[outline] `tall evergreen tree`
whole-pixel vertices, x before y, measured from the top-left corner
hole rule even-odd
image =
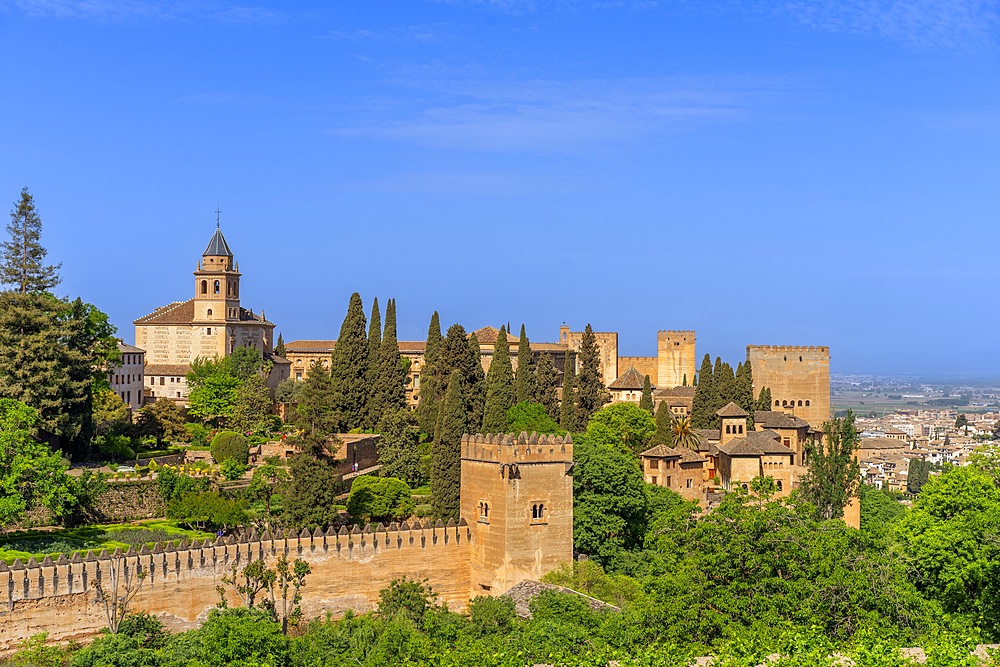
[[[526,334],[525,327],[522,323],[521,327],[517,358],[518,365],[515,382],[515,403],[531,402],[534,398],[535,392],[535,385],[534,362],[529,340]]]
[[[369,430],[374,429],[380,418],[384,406],[377,404],[379,399],[375,388],[379,372],[379,359],[381,348],[381,316],[377,297],[374,297],[368,323],[367,344],[367,371],[368,395],[365,410],[365,416],[364,427]]]
[[[568,355],[564,365],[562,389],[559,417],[559,424],[565,430],[571,432],[578,430],[579,426],[576,386],[576,378],[573,364]]]
[[[853,413],[849,410],[846,418],[835,418],[824,424],[824,437],[817,442],[814,438],[807,445],[806,474],[800,478],[801,496],[815,506],[819,518],[826,520],[843,516],[844,507],[850,499],[856,498],[860,484],[860,465],[854,454],[860,443]]]
[[[585,425],[592,414],[598,410],[608,399],[603,383],[600,370],[600,353],[592,327],[588,322],[585,328],[581,341],[580,360],[580,373],[577,382],[578,424]]]
[[[440,362],[443,339],[440,326],[439,314],[436,310],[432,316],[429,326],[424,355],[424,364],[420,371],[419,377],[420,381],[417,414],[418,428],[432,439],[436,423],[440,396],[445,388],[445,383],[441,381]]]
[[[473,332],[468,339],[468,352],[465,369],[466,374],[465,379],[466,402],[468,413],[468,422],[470,426],[482,423],[485,407],[486,390],[485,373],[483,369],[481,358],[481,350],[477,335]]]
[[[715,417],[713,407],[716,401],[713,385],[713,368],[710,355],[706,354],[703,359],[697,378],[697,387],[693,399],[691,414],[691,424],[693,428],[710,428]]]
[[[668,403],[665,399],[658,406],[655,413],[655,417],[656,429],[650,443],[652,445],[661,445],[672,446],[673,442],[673,417]]]
[[[645,375],[639,407],[648,411],[651,415],[654,414],[654,405],[652,393],[651,383],[649,375]]]
[[[457,369],[451,373],[436,430],[432,448],[430,468],[431,486],[431,503],[435,514],[442,519],[457,518],[460,509],[461,479],[461,438],[467,428],[463,373]]]
[[[406,371],[399,350],[396,333],[396,313],[394,300],[389,300],[386,307],[385,329],[382,335],[379,353],[375,359],[369,407],[370,415],[376,426],[384,414],[389,411],[406,409],[405,390]]]
[[[738,365],[735,379],[736,387],[736,397],[735,402],[748,413],[747,422],[747,428],[748,432],[754,430],[754,412],[757,408],[757,402],[754,397],[752,383],[752,371],[750,361]]]
[[[759,396],[757,400],[757,405],[756,409],[762,411],[770,411],[773,409],[772,404],[772,399],[770,389],[766,387],[763,387],[760,392]]]
[[[58,271],[62,264],[45,266],[47,251],[41,244],[42,221],[35,208],[33,198],[25,186],[21,192],[20,200],[15,203],[7,229],[10,239],[0,244],[0,284],[13,285],[13,291],[23,295],[34,292],[45,292],[58,285],[61,281]]]
[[[533,401],[543,406],[551,419],[558,419],[559,413],[557,392],[558,384],[558,374],[554,366],[551,355],[546,352],[540,355],[535,371]]]
[[[487,434],[506,433],[508,426],[507,412],[515,403],[515,397],[512,364],[509,352],[509,345],[505,328],[501,326],[494,347],[494,353],[489,372],[486,378],[486,394],[482,432]]]
[[[369,354],[366,336],[366,320],[360,295],[355,292],[350,298],[347,314],[344,320],[332,355],[330,371],[331,378],[336,387],[340,403],[337,407],[348,429],[364,426],[367,420],[366,404],[369,395],[368,372],[368,362]]]
[[[284,357],[286,352],[285,344],[281,333],[280,332],[274,349],[274,354],[280,357]]]
[[[737,402],[737,388],[735,375],[731,366],[727,363],[717,359],[717,366],[720,372],[713,374],[713,381],[715,385],[716,393],[716,400],[714,413],[726,405],[731,402]]]
[[[307,431],[310,436],[322,439],[327,435],[344,429],[343,418],[339,407],[343,402],[338,395],[339,389],[333,382],[329,372],[325,366],[317,362],[313,362],[297,396],[296,421],[297,425]]]

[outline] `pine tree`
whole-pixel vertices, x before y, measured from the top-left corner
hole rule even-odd
[[[713,369],[710,355],[706,354],[703,359],[697,378],[697,386],[693,400],[691,414],[691,424],[693,428],[710,428],[715,416],[712,408],[715,404],[716,400],[713,384]]]
[[[442,519],[457,518],[460,510],[461,485],[461,438],[467,429],[463,373],[456,369],[451,374],[441,408],[433,445],[430,466],[431,488],[431,504],[436,515]]]
[[[440,360],[443,343],[438,312],[434,311],[429,326],[424,355],[424,364],[420,371],[420,382],[417,414],[418,428],[429,437],[433,437],[434,429],[436,425],[440,394],[444,391],[444,382],[441,381]]]
[[[770,389],[766,387],[763,387],[760,392],[757,402],[757,410],[764,411],[772,411],[772,399]]]
[[[399,350],[396,333],[396,313],[394,300],[389,300],[386,307],[385,326],[378,355],[375,360],[369,405],[370,417],[376,426],[387,411],[402,410],[406,407],[405,389],[406,371]]]
[[[280,332],[274,350],[274,354],[280,357],[284,357],[286,352],[285,344],[281,333]]]
[[[33,292],[45,292],[50,290],[62,281],[58,273],[61,264],[45,266],[44,262],[48,252],[40,243],[42,223],[27,187],[23,187],[19,201],[15,202],[15,207],[11,213],[11,221],[6,228],[11,239],[0,244],[2,255],[0,259],[0,284],[13,285],[16,292],[23,295]]]
[[[468,425],[481,424],[485,409],[486,385],[484,372],[481,359],[481,350],[477,335],[473,332],[468,339],[468,354],[466,358],[465,374],[465,382],[466,402],[468,413]]]
[[[515,403],[529,402],[533,400],[535,392],[534,385],[535,381],[533,356],[523,323],[521,327],[517,358],[518,365],[515,383]]]
[[[664,399],[659,405],[656,410],[655,415],[656,430],[653,435],[650,444],[672,446],[673,440],[673,417],[668,404]]]
[[[576,389],[575,391],[576,379],[573,364],[568,355],[564,365],[562,391],[559,418],[559,423],[562,428],[569,432],[577,431],[579,425],[577,418],[578,410]]]
[[[558,382],[558,374],[554,366],[551,355],[546,352],[540,355],[535,371],[533,401],[543,406],[549,416],[553,419],[558,419],[559,412],[557,392]]]
[[[322,438],[329,434],[344,430],[343,418],[338,406],[343,402],[339,395],[338,387],[334,384],[327,368],[320,363],[314,361],[309,370],[309,374],[298,393],[296,411],[297,415],[296,422],[298,426],[306,430],[311,437]]]
[[[330,375],[337,390],[340,403],[337,407],[343,419],[347,429],[362,427],[367,421],[366,407],[369,394],[368,375],[368,349],[366,337],[366,320],[360,295],[356,292],[351,295],[347,314],[343,322],[331,359]]]
[[[639,407],[648,411],[651,415],[654,414],[654,405],[652,393],[651,383],[649,375],[645,375]]]
[[[487,434],[506,433],[508,426],[507,412],[515,403],[515,399],[512,364],[509,352],[509,345],[505,328],[501,326],[494,348],[494,352],[486,382],[486,394],[482,432]]]
[[[599,409],[608,400],[602,381],[600,369],[600,353],[592,327],[588,322],[581,340],[580,361],[580,373],[576,383],[578,387],[577,397],[578,409],[578,415],[577,422],[581,427],[587,423],[591,415]]]

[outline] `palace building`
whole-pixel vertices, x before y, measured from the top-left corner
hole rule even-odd
[[[136,346],[146,351],[144,396],[148,399],[166,398],[183,403],[188,395],[186,376],[194,359],[226,358],[238,347],[255,346],[272,365],[267,384],[273,389],[280,381],[289,377],[289,362],[273,354],[273,332],[275,325],[267,320],[263,312],[257,313],[241,306],[239,265],[218,225],[194,272],[194,297],[165,305],[134,321],[136,332]]]

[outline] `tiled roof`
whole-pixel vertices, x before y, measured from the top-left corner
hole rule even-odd
[[[335,346],[336,340],[295,340],[285,344],[286,354],[293,352],[305,353],[312,352],[331,352]]]
[[[150,314],[138,319],[133,322],[137,325],[148,324],[160,324],[164,325],[173,324],[189,324],[193,322],[194,318],[194,298],[181,302],[174,302],[165,306],[158,308]]]
[[[700,437],[707,441],[713,440],[717,441],[721,438],[719,429],[693,429],[695,433]]]
[[[779,411],[754,411],[754,423],[760,424],[766,428],[800,428],[809,426],[808,422],[798,417]]]
[[[752,432],[745,437],[731,441],[725,445],[718,446],[718,450],[730,456],[757,456],[769,454],[793,455],[792,450],[780,443],[779,434],[770,430]]]
[[[400,352],[421,353],[425,351],[426,347],[426,341],[399,341],[398,344]]]
[[[716,415],[720,417],[733,418],[744,418],[748,416],[747,412],[734,402],[730,402],[722,408],[716,412]]]
[[[640,457],[663,458],[681,457],[681,453],[676,449],[663,444],[659,444],[645,451],[640,453]]]
[[[667,396],[674,397],[693,398],[697,387],[689,386],[681,386],[677,387],[657,389],[657,395],[667,397]]]
[[[495,345],[499,332],[499,330],[491,326],[486,326],[473,332],[476,336],[478,341],[481,345]],[[519,342],[519,338],[507,332],[507,339],[509,343],[515,343]],[[468,336],[472,336],[471,332]]]
[[[225,256],[232,258],[233,254],[218,226],[202,256]]]
[[[904,441],[894,438],[883,438],[862,438],[860,447],[862,450],[881,449],[904,449],[909,447]]]
[[[185,376],[190,370],[190,365],[186,364],[147,364],[144,369],[145,376]]]
[[[627,371],[608,386],[609,389],[636,389],[641,390],[644,386],[644,377],[634,366],[630,366]]]
[[[118,344],[118,349],[120,353],[125,354],[144,354],[145,350],[136,347],[119,341]]]
[[[681,456],[682,463],[697,462],[704,462],[708,460],[697,452],[686,447],[682,447],[677,449]],[[707,450],[698,450],[701,451],[709,451]]]
[[[268,355],[268,359],[274,364],[279,365],[289,365],[292,363],[286,358],[273,353]]]

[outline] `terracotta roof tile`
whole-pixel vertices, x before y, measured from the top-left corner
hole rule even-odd
[[[189,324],[193,322],[194,318],[194,298],[181,302],[174,302],[165,306],[158,308],[148,315],[134,321],[134,325],[151,324]]]
[[[779,411],[755,411],[754,416],[755,423],[760,424],[766,428],[800,428],[809,426],[808,422],[798,417]]]
[[[747,417],[749,414],[734,402],[730,402],[722,408],[716,412],[716,415],[720,417],[732,418]]]
[[[758,456],[766,454],[774,454],[793,455],[792,450],[780,443],[779,434],[770,430],[752,432],[745,437],[731,441],[725,445],[719,445],[718,450],[730,456]]]
[[[301,353],[314,352],[332,352],[336,342],[335,340],[295,340],[285,344],[286,354],[297,352]]]
[[[145,376],[185,376],[190,370],[190,365],[186,364],[146,364],[144,371]]]
[[[630,389],[636,389],[641,390],[644,386],[644,377],[634,366],[630,366],[627,371],[608,386],[609,389],[619,389],[623,390]]]
[[[482,345],[495,345],[499,332],[499,330],[491,326],[485,326],[471,333],[469,335],[475,334],[479,343]],[[519,342],[519,338],[507,332],[507,339],[509,343],[515,343]]]

